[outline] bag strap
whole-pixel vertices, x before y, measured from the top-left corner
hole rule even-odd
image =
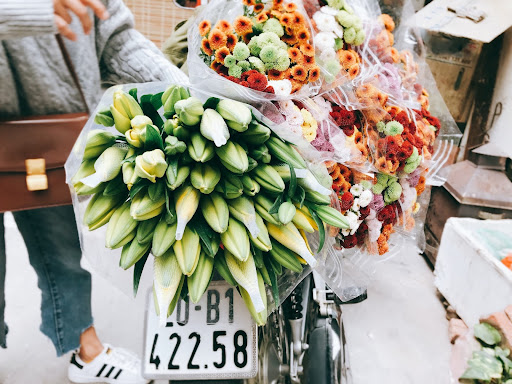
[[[78,77],[68,51],[63,40],[61,34],[56,35],[57,42],[61,51],[63,58],[67,68],[70,73],[74,83],[78,90],[83,103],[85,107],[87,113],[90,114],[89,108]]]

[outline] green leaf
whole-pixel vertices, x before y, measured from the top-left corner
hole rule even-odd
[[[460,379],[464,379],[481,380],[488,381],[491,379],[489,375],[483,370],[479,368],[469,367],[463,374],[460,378]]]
[[[148,188],[148,193],[151,200],[156,201],[160,199],[165,192],[164,193],[165,186],[164,188],[164,184],[162,181],[158,181],[158,182],[150,184]]]
[[[296,192],[293,198],[299,205],[299,206],[301,209],[304,204],[305,198],[305,191],[301,186],[297,185],[296,190]]]
[[[197,215],[191,220],[191,224],[190,228],[193,228],[198,235],[202,244],[202,248],[210,257],[214,257],[217,252],[213,249],[212,244],[212,240],[216,233],[211,229],[209,225],[207,225],[202,217]]]
[[[114,179],[106,183],[106,186],[103,192],[104,197],[105,196],[114,196],[119,194],[128,190],[126,185],[123,181],[122,174],[120,174]]]
[[[146,139],[144,147],[145,151],[151,151],[149,150],[159,149],[163,151],[164,149],[162,137],[161,138],[160,133],[148,124],[146,127]]]
[[[149,186],[150,181],[146,179],[140,179],[135,182],[130,190],[129,196],[132,199],[140,192],[145,188]]]
[[[313,206],[310,204],[306,204],[307,209],[308,208],[311,215],[317,225],[319,229],[318,231],[319,233],[319,243],[317,252],[319,252],[322,250],[325,240],[325,229],[324,224],[317,214],[314,210]]]
[[[125,159],[121,162],[121,164],[128,163],[134,163],[136,159],[137,155],[138,154],[135,154]]]
[[[138,98],[137,92],[138,92],[137,88],[130,89],[128,93],[139,103]]]
[[[160,130],[163,126],[163,122],[164,123],[158,112],[155,108],[152,103],[152,97],[155,95],[150,94],[148,95],[143,95],[141,98],[140,104],[143,111],[145,115],[149,117],[152,121],[154,125],[156,125]]]
[[[166,197],[166,211],[165,220],[169,225],[173,225],[176,220],[175,209],[174,204],[171,203],[171,198],[172,198],[169,192],[168,188],[164,188],[165,193]]]
[[[151,97],[151,103],[155,109],[156,110],[160,109],[162,106],[162,96],[164,92],[159,92],[161,93],[156,94]]]
[[[269,214],[274,214],[278,213],[279,208],[283,201],[283,195],[281,194],[279,195],[278,195],[272,206],[269,210]]]
[[[203,107],[205,110],[209,108],[215,110],[217,106],[220,101],[220,99],[215,97],[211,97],[204,103]]]
[[[279,293],[277,277],[279,275],[282,273],[282,267],[271,257],[267,257],[269,258],[265,258],[265,263],[271,282],[272,294],[275,304],[276,308],[278,307],[279,303]],[[275,264],[278,264],[280,268],[281,267],[280,271],[276,271]]]
[[[474,326],[474,336],[481,341],[488,345],[495,345],[501,342],[501,336],[499,332],[494,327],[489,324],[485,323],[481,323]]]
[[[173,173],[175,176],[178,172],[178,157],[175,157],[168,159],[168,166],[171,167]]]
[[[295,194],[297,186],[297,181],[296,174],[294,168],[291,164],[288,164],[290,171],[290,180],[289,184],[288,195],[289,197],[293,197]]]
[[[134,297],[138,296],[137,295],[138,290],[141,277],[144,267],[149,255],[150,251],[149,251],[138,261],[137,261],[134,267],[133,285],[133,289]]]
[[[263,260],[263,256],[261,250],[254,248],[253,247],[254,252],[253,253],[254,261],[257,268],[262,268],[264,264]],[[251,246],[252,248],[252,243]]]

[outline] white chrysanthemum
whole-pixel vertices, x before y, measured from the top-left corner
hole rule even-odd
[[[329,32],[333,30],[338,24],[334,16],[320,12],[316,12],[313,16],[313,20],[315,21],[317,28],[321,31]]]
[[[294,105],[293,112],[288,115],[286,121],[287,119],[288,124],[293,125],[295,125],[301,127],[304,122],[303,116],[298,107]]]
[[[316,46],[320,52],[322,52],[326,50],[332,50],[334,49],[335,41],[335,35],[331,32],[321,32],[316,35],[316,36],[314,41]]]
[[[322,13],[330,15],[335,16],[338,14],[339,10],[336,9],[326,5],[326,6],[321,7],[320,10]]]
[[[290,100],[281,100],[279,101],[278,101],[281,112],[286,116],[287,116],[294,113],[294,108],[295,104]]]
[[[363,188],[360,184],[356,184],[351,187],[350,192],[353,196],[359,196],[363,192]]]
[[[275,94],[279,96],[287,96],[291,94],[292,86],[291,82],[289,80],[285,79],[283,80],[272,80],[268,81],[268,85],[273,87]]]
[[[341,231],[343,236],[347,236],[350,235],[351,230],[349,229],[342,229],[342,231]]]
[[[373,198],[373,194],[370,189],[366,190],[365,190],[360,194],[359,199],[359,203],[362,208],[366,207],[369,205]]]
[[[336,59],[336,52],[334,49],[334,45],[329,48],[322,50],[320,55],[319,56],[320,61],[325,63],[326,62],[330,60]]]
[[[337,37],[341,39],[342,37],[343,39],[343,28],[338,24],[337,24],[333,26],[332,30]]]
[[[355,212],[359,212],[360,209],[359,198],[354,198],[354,199],[351,209],[352,210]]]
[[[345,216],[348,222],[350,229],[358,228],[359,226],[358,221],[359,223],[359,217],[356,213],[349,211],[348,211]]]

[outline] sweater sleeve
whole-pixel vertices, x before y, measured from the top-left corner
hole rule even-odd
[[[19,38],[36,35],[56,33],[56,28],[54,19],[53,0],[0,0],[0,40]]]
[[[164,81],[185,83],[189,80],[186,75],[174,65],[167,61],[161,52],[155,45],[134,29],[134,23],[133,16],[122,0],[107,0],[107,7],[111,17],[104,21],[96,19],[96,47],[102,73],[102,78],[105,83],[111,84],[134,83],[157,81]]]

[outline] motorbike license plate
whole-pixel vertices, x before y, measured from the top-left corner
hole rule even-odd
[[[146,327],[144,349],[143,376],[148,379],[193,380],[224,379],[242,379],[255,377],[257,372],[257,328],[243,300],[235,288],[224,282],[212,282],[198,304],[180,299],[173,313],[168,319],[165,327],[161,327],[155,311],[152,292],[149,292],[147,300]]]

